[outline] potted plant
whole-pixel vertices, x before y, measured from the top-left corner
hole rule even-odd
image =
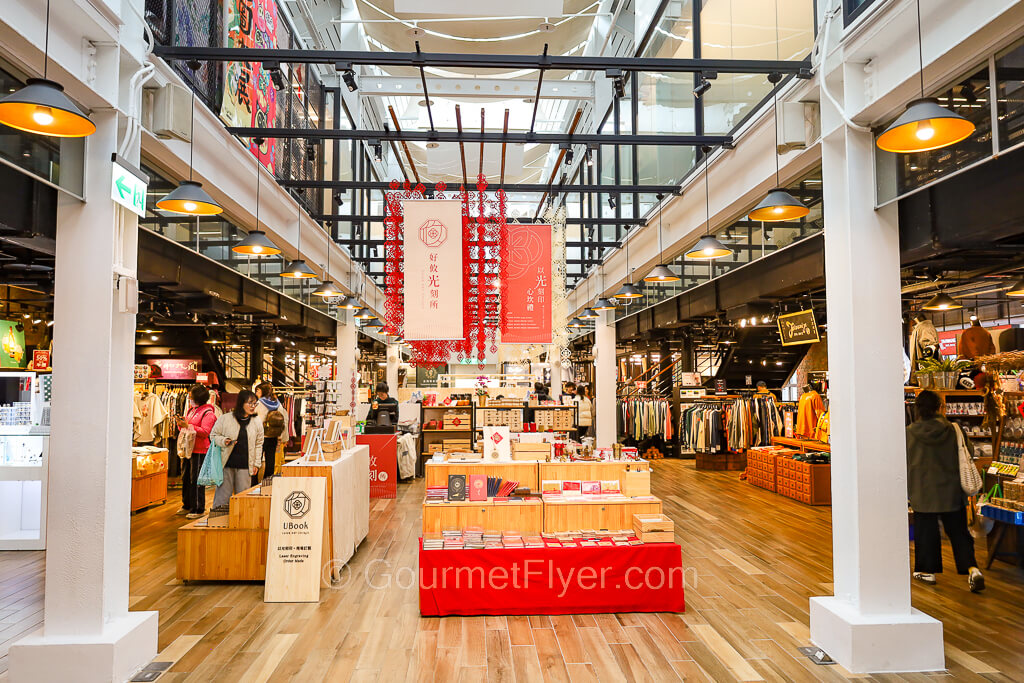
[[[932,384],[935,389],[942,390],[950,390],[955,389],[960,372],[971,367],[972,361],[954,358],[946,358],[942,359],[926,359],[920,363],[923,372],[931,375]]]
[[[479,407],[484,407],[487,405],[488,393],[487,389],[488,385],[488,377],[484,375],[481,375],[476,378],[476,394]]]

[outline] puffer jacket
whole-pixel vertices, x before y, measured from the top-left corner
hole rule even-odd
[[[196,434],[195,442],[191,452],[204,454],[208,451],[210,444],[210,436],[217,419],[213,405],[205,404],[201,406],[190,408],[185,419],[193,428]]]
[[[225,412],[217,421],[211,433],[211,438],[215,444],[221,448],[222,463],[226,465],[236,443],[240,429],[239,423],[232,412]],[[263,449],[264,433],[262,420],[255,418],[250,420],[247,428],[248,444],[248,460],[250,471],[263,465]],[[226,445],[227,438],[232,440],[231,446]]]

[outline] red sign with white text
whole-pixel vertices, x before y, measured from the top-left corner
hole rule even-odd
[[[370,498],[397,498],[397,436],[393,434],[361,434],[356,436],[356,443],[360,445],[368,445],[370,458],[369,464]]]
[[[201,362],[199,358],[162,358],[158,359],[147,359],[147,363],[151,366],[150,379],[161,380],[188,380],[195,381]]]
[[[506,228],[505,248],[501,260],[501,342],[506,343],[552,343],[552,230],[550,225],[523,224],[508,224]]]
[[[46,371],[50,369],[51,353],[49,350],[45,350],[35,349],[33,353],[31,369],[35,371]]]

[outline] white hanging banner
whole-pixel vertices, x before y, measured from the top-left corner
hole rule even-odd
[[[403,200],[404,228],[404,338],[411,341],[463,339],[463,280],[462,203],[459,199],[428,199],[424,200]]]

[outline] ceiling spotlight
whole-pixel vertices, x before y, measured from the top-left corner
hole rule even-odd
[[[705,78],[702,74],[697,74],[697,83],[693,91],[694,98],[701,98],[711,87],[711,82]]]
[[[973,322],[978,320],[978,316],[976,314],[972,314],[969,319]],[[33,321],[36,322],[38,321]]]
[[[280,65],[278,62],[264,62],[263,67],[269,74],[274,87],[278,91],[285,89],[286,85]]]
[[[46,325],[47,327],[51,327],[53,326],[55,321],[51,320],[49,321],[47,321]]]
[[[962,308],[961,304],[951,297],[943,292],[939,292],[921,307],[925,310],[942,311]]]
[[[616,200],[614,196],[609,196],[608,201],[610,208],[615,209],[616,207]]]
[[[334,198],[339,208],[344,205],[344,201],[342,192],[334,192]]]
[[[745,318],[740,320],[739,324],[741,328],[745,328],[747,323],[746,319]]]
[[[383,148],[382,144],[378,141],[372,141],[371,144],[373,152],[373,157],[375,161],[379,162],[383,162]]]
[[[571,145],[567,145],[564,159],[567,166],[571,165],[574,160],[574,153],[573,149]]]
[[[757,318],[755,317],[751,317],[750,319],[750,323],[753,327],[754,326],[757,324]]]
[[[767,315],[762,317],[762,323],[767,324],[771,322],[771,317]]]
[[[349,91],[352,92],[356,91],[358,87],[355,77],[355,72],[351,69],[347,69],[342,72],[342,79]]]
[[[594,166],[594,155],[592,150],[588,148],[586,155],[586,164],[589,168]]]
[[[152,335],[150,338],[151,340],[155,342],[158,341],[159,337],[156,335]]]
[[[41,323],[42,321],[42,319],[40,319],[36,318],[38,319],[33,319],[32,322],[35,325],[37,325]]]
[[[280,336],[276,336],[274,339],[275,343],[280,343],[282,342],[282,338]]]
[[[296,345],[295,341],[293,339],[291,342],[290,340],[290,345],[293,347],[297,346]]]

